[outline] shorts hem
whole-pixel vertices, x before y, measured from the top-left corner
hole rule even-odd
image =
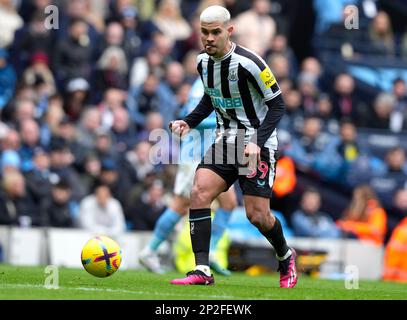
[[[258,197],[271,199],[272,198],[272,194],[271,193],[267,195],[261,194],[251,191],[246,191],[242,190],[242,193],[243,195],[256,196]]]
[[[225,182],[227,186],[225,190],[222,192],[225,192],[229,190],[229,189],[233,184],[234,183],[229,183],[217,168],[210,165],[200,164],[199,166],[198,164],[197,170],[201,168],[209,169],[210,170],[216,174],[225,181]]]

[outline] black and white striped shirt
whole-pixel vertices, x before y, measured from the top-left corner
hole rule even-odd
[[[284,110],[284,105],[282,101],[280,88],[270,69],[261,57],[249,50],[233,43],[230,51],[220,59],[210,56],[204,52],[197,56],[197,68],[205,89],[205,94],[198,106],[185,120],[190,127],[194,127],[215,109],[217,119],[218,137],[227,136],[227,142],[234,142],[239,128],[245,132],[245,143],[251,140],[257,133],[255,142],[259,145],[275,149],[277,149],[276,126]]]

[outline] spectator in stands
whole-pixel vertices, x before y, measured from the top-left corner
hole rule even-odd
[[[304,59],[301,64],[300,72],[311,74],[313,75],[317,82],[317,85],[319,89],[326,89],[322,87],[321,79],[323,74],[323,68],[321,64],[318,59],[312,56],[310,56],[305,58]]]
[[[336,221],[337,225],[344,233],[363,241],[370,241],[378,245],[383,245],[386,232],[386,225],[387,217],[386,212],[382,207],[373,189],[368,185],[361,185],[354,189],[351,201],[348,207],[344,212],[342,218]]]
[[[277,54],[281,54],[286,57],[289,67],[289,77],[294,80],[296,74],[298,70],[298,63],[293,50],[288,44],[288,40],[286,35],[280,33],[276,34],[272,40],[271,45],[269,49],[265,54],[268,60],[271,55]],[[274,73],[274,69],[272,68],[272,69]]]
[[[71,194],[72,194],[70,186],[68,182],[62,179],[56,184],[52,185],[51,194],[46,199],[42,206],[43,213],[47,220],[47,226],[54,227],[69,228],[74,226],[74,218],[77,212],[77,204],[71,201]]]
[[[0,3],[0,28],[1,32],[0,37],[0,48],[7,48],[12,44],[14,40],[14,36],[15,32],[23,26],[23,20],[16,11],[15,3],[11,0],[2,0]]]
[[[395,39],[391,24],[390,16],[384,11],[379,11],[372,21],[369,27],[369,38],[373,47],[382,55],[387,56],[395,56]]]
[[[103,184],[101,184],[95,187],[94,193],[84,198],[80,203],[77,222],[79,227],[92,232],[100,234],[105,234],[111,236],[117,236],[126,231],[126,227],[125,220],[122,208],[120,204],[116,199],[112,197],[111,192],[108,186]]]
[[[268,57],[268,64],[274,75],[277,80],[277,81],[281,81],[283,79],[290,79],[292,75],[291,73],[290,75],[290,67],[288,59],[286,56],[280,53],[274,53]]]
[[[69,38],[59,41],[54,52],[53,63],[53,69],[56,74],[57,81],[63,86],[71,79],[78,78],[82,78],[89,79],[91,74],[91,61],[93,48],[88,35],[88,25],[83,19],[72,19],[69,28]]]
[[[69,117],[65,117],[60,120],[57,128],[52,136],[53,138],[56,137],[62,138],[67,144],[69,149],[73,155],[74,159],[73,166],[78,170],[83,170],[83,164],[85,156],[90,150],[90,149],[82,145],[78,139],[78,133],[76,125]]]
[[[47,29],[45,23],[46,15],[44,10],[39,10],[33,13],[33,16],[30,22],[17,31],[14,43],[12,48],[13,58],[17,71],[20,73],[30,64],[30,59],[32,62],[32,55],[38,52],[43,52],[45,56],[50,57],[55,44],[52,29]]]
[[[345,73],[341,73],[336,76],[334,84],[333,91],[331,95],[331,99],[333,104],[333,112],[337,120],[344,118],[349,118],[357,125],[361,123],[367,115],[366,107],[360,102],[355,93],[355,83],[354,78],[349,74]]]
[[[368,121],[365,125],[370,128],[379,129],[383,129],[390,130],[390,119],[396,103],[395,97],[390,93],[384,92],[380,92],[377,96],[374,101],[373,106],[373,112],[370,112],[369,117],[367,117]]]
[[[126,200],[130,189],[132,185],[131,181],[125,166],[121,162],[114,159],[104,157],[106,158],[101,158],[101,169],[99,177],[99,181],[109,187],[113,197],[119,201],[124,210],[126,206]]]
[[[374,189],[378,195],[382,202],[385,208],[390,208],[393,200],[393,196],[398,188],[403,188],[406,186],[407,178],[407,169],[406,154],[405,150],[401,147],[394,147],[389,150],[386,154],[385,159],[385,165],[384,170],[377,172],[373,172],[371,175],[370,184]]]
[[[293,210],[293,206],[295,202],[294,196],[294,192],[297,184],[297,178],[295,168],[295,164],[293,160],[289,157],[284,154],[284,147],[281,147],[279,151],[280,153],[276,168],[276,173],[272,191],[273,191],[273,196],[271,200],[271,209],[278,211],[284,216],[287,221],[291,221],[291,215]]]
[[[322,93],[318,96],[315,115],[321,119],[322,123],[322,130],[329,133],[334,135],[338,134],[339,130],[339,121],[335,116],[333,112],[333,108],[331,100],[328,94]]]
[[[39,209],[26,192],[24,176],[17,172],[11,172],[4,175],[2,181],[2,187],[0,191],[0,224],[11,225],[21,225],[22,227],[37,226],[42,226],[44,221]]]
[[[89,82],[85,78],[79,77],[81,78],[74,78],[68,81],[65,92],[64,103],[64,110],[68,117],[76,122],[79,119],[89,100],[90,86]]]
[[[266,0],[253,0],[251,9],[250,9],[238,15],[234,20],[236,42],[264,57],[276,33],[276,24],[274,20],[270,15],[271,7],[270,2]]]
[[[305,115],[314,115],[316,112],[316,106],[317,100],[319,93],[317,78],[314,74],[307,72],[301,72],[297,78],[297,86],[302,98],[302,103],[301,101],[303,111]]]
[[[314,116],[310,116],[305,118],[303,128],[301,133],[298,137],[294,137],[289,145],[285,150],[285,154],[290,157],[295,161],[296,166],[300,171],[310,173],[319,171],[321,173],[327,174],[325,170],[330,169],[326,165],[322,168],[319,164],[324,158],[324,148],[330,140],[330,137],[326,134],[321,132],[321,120]]]
[[[122,25],[117,21],[113,21],[108,24],[104,33],[104,37],[98,43],[98,47],[95,48],[94,59],[99,60],[101,56],[106,49],[110,47],[118,47],[123,49],[124,35],[124,29]]]
[[[95,153],[89,152],[85,157],[83,162],[82,169],[80,177],[81,184],[84,188],[86,190],[85,194],[90,194],[93,188],[99,180],[101,171],[101,161]]]
[[[146,120],[146,116],[149,112],[158,111],[162,108],[166,98],[162,93],[163,92],[157,90],[159,82],[159,78],[153,74],[149,74],[144,84],[140,86],[131,88],[129,92],[127,103],[128,104],[132,119],[137,125],[140,130],[144,125]]]
[[[60,125],[65,116],[65,113],[62,106],[62,101],[55,102],[51,100],[57,99],[56,100],[60,99],[60,97],[52,96],[50,101],[45,112],[42,116],[40,120],[40,138],[41,144],[46,146],[49,145],[52,136],[58,134],[59,128]],[[68,120],[67,116],[64,121]]]
[[[99,111],[95,108],[88,108],[83,111],[81,116],[80,123],[79,121],[77,132],[78,136],[77,138],[81,145],[88,149],[92,149],[95,145],[96,135],[97,130],[101,127],[101,116]]]
[[[133,88],[133,91],[140,87],[146,82],[150,74],[152,74],[158,79],[164,74],[165,70],[164,58],[157,48],[153,45],[147,52],[145,56],[139,57],[135,59],[132,65],[130,72],[130,77],[129,81],[130,85],[130,88]]]
[[[97,68],[94,77],[95,85],[94,89],[98,92],[94,93],[96,97],[96,100],[103,95],[103,92],[110,88],[115,88],[125,90],[127,90],[128,84],[128,69],[127,60],[124,52],[122,48],[115,46],[110,46],[104,50],[102,54],[97,63]]]
[[[3,150],[1,154],[0,160],[1,172],[1,177],[9,172],[20,172],[21,164],[21,160],[19,154],[14,150]]]
[[[390,127],[391,131],[396,133],[407,130],[407,86],[405,80],[402,78],[396,78],[393,82],[392,92],[396,100],[395,105],[393,111],[390,116]]]
[[[139,142],[130,150],[126,153],[126,159],[130,165],[133,171],[131,175],[134,184],[144,181],[148,175],[154,172],[155,168],[151,161],[149,157],[152,146],[148,140],[144,140]]]
[[[67,2],[66,1],[64,9],[61,13],[59,21],[59,25],[60,29],[58,33],[60,38],[65,38],[69,32],[69,30],[67,31],[71,22],[75,20],[82,20],[87,24],[88,28],[87,36],[92,44],[98,42],[100,35],[104,30],[105,27],[104,22],[102,15],[96,12],[98,11],[92,10],[90,1],[86,0],[71,0]],[[104,8],[104,1],[99,1],[97,8]]]
[[[34,101],[29,99],[17,99],[14,104],[14,108],[15,108],[13,116],[13,121],[14,119],[15,123],[20,124],[25,120],[30,120],[36,118],[38,110],[36,106]]]
[[[8,61],[9,54],[6,50],[0,47],[0,111],[7,105],[13,96],[15,90],[16,82],[17,81],[15,72],[13,66]]]
[[[199,52],[203,49],[202,44],[200,40],[200,18],[199,20],[200,12],[196,10],[190,21],[191,27],[191,33],[188,38],[182,41],[177,42],[173,50],[175,58],[176,56],[179,59],[184,59],[188,52],[195,51]]]
[[[386,240],[388,240],[391,234],[396,227],[403,219],[407,217],[407,188],[400,188],[395,191],[391,208],[387,211],[388,215],[388,223],[387,221],[388,230]]]
[[[51,180],[53,178],[50,171],[50,157],[48,153],[41,147],[37,147],[34,149],[33,162],[33,166],[31,170],[25,173],[27,191],[31,196],[37,205],[42,206],[47,199],[51,196],[52,183],[56,181]]]
[[[284,99],[286,109],[284,114],[282,118],[279,123],[279,128],[287,131],[292,134],[296,134],[300,133],[304,120],[304,113],[301,107],[301,95],[299,91],[295,89],[291,89],[286,91],[282,91]]]
[[[179,109],[179,105],[176,98],[176,94],[177,92],[184,82],[185,76],[184,70],[182,66],[179,62],[170,62],[166,68],[164,79],[161,80],[157,88],[160,96],[164,97],[165,101],[165,105],[161,106],[159,109],[163,117],[164,123],[168,123],[174,119],[175,119],[180,110]]]
[[[136,141],[136,131],[134,125],[130,119],[129,112],[124,108],[116,108],[113,113],[113,123],[111,131],[112,135],[114,150],[118,153],[124,153],[132,148]]]
[[[172,45],[177,41],[185,40],[191,33],[191,28],[187,21],[182,17],[180,9],[179,2],[175,0],[161,0],[158,5],[157,10],[153,16],[152,19],[153,22],[166,37],[170,40]]]
[[[55,182],[59,181],[60,179],[64,179],[68,181],[70,185],[72,192],[72,198],[76,201],[81,200],[85,195],[85,189],[80,183],[79,175],[72,165],[74,161],[74,157],[70,150],[68,145],[66,141],[60,137],[56,137],[51,140],[50,147],[50,171],[52,176]]]
[[[134,59],[144,54],[145,49],[146,45],[141,38],[141,23],[138,12],[136,8],[128,4],[121,12],[120,21],[124,29],[124,39],[123,48],[126,54],[127,58],[127,62],[129,66],[130,66]]]
[[[333,238],[339,238],[342,234],[329,214],[320,211],[321,203],[321,195],[317,189],[309,187],[303,193],[301,198],[300,207],[293,213],[291,222],[295,235],[301,237]]]
[[[123,90],[116,88],[112,87],[107,89],[104,93],[103,100],[96,106],[101,115],[101,127],[108,130],[112,128],[113,122],[113,118],[114,118],[113,114],[116,109],[125,108],[125,103],[127,96],[127,92]]]
[[[20,136],[17,130],[10,128],[9,127],[6,131],[5,135],[1,142],[1,150],[8,150],[6,149],[18,151],[19,150],[21,141]]]
[[[199,52],[200,51],[193,50],[189,50],[184,57],[183,62],[183,67],[185,75],[184,79],[184,83],[185,82],[189,84],[192,85],[199,74],[198,74],[196,66],[196,57],[198,56]]]
[[[326,161],[325,165],[330,166],[332,170],[328,171],[333,174],[324,176],[334,182],[340,183],[345,185],[349,184],[347,179],[348,175],[353,173],[348,170],[356,160],[359,158],[361,154],[367,153],[367,150],[357,142],[357,130],[353,122],[349,119],[343,119],[340,125],[339,136],[331,139],[330,143],[326,146],[324,152]]]
[[[150,139],[150,135],[153,130],[162,129],[164,129],[164,121],[163,117],[161,113],[156,111],[148,112],[146,118],[141,131],[140,130],[137,136],[137,141],[149,140]]]
[[[384,258],[384,269],[383,276],[384,280],[395,281],[400,282],[407,283],[407,217],[400,222],[394,230],[388,243],[385,249]]]
[[[129,206],[128,212],[126,216],[129,218],[133,226],[134,230],[153,230],[156,222],[160,216],[166,208],[166,204],[164,198],[164,190],[162,182],[160,180],[156,180],[151,185],[147,186],[144,192],[132,203]]]
[[[23,74],[23,81],[25,85],[32,86],[36,88],[37,93],[40,98],[43,97],[48,98],[56,93],[55,80],[52,72],[49,67],[49,59],[46,53],[39,51],[31,55],[30,66],[26,68]]]
[[[33,166],[32,160],[35,148],[40,146],[40,133],[38,124],[35,120],[31,119],[24,119],[20,124],[21,148],[20,146],[19,152],[22,162],[22,168],[21,166],[22,172],[31,170]]]
[[[110,131],[104,128],[99,128],[96,132],[95,144],[93,150],[100,159],[108,158],[115,159],[117,158],[118,154],[116,154],[113,148],[111,133]]]

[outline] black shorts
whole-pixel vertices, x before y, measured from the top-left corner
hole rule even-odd
[[[261,161],[257,165],[255,170],[251,170],[243,162],[244,150],[244,146],[239,148],[234,144],[226,143],[224,140],[219,142],[214,143],[208,150],[196,169],[203,168],[209,169],[217,174],[227,183],[226,192],[237,179],[244,195],[250,195],[268,198],[271,198],[276,169],[276,164],[278,157],[277,150],[273,150],[265,147],[261,148]]]

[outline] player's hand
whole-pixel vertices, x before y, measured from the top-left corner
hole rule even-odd
[[[261,159],[261,148],[256,144],[252,142],[249,142],[246,146],[244,151],[244,155],[248,161],[247,163],[249,167],[249,169],[254,169],[256,168],[258,163],[260,163]]]
[[[169,124],[169,128],[173,133],[178,135],[181,137],[185,136],[190,130],[190,128],[188,124],[185,121],[181,120],[174,120],[176,121],[171,121]]]

